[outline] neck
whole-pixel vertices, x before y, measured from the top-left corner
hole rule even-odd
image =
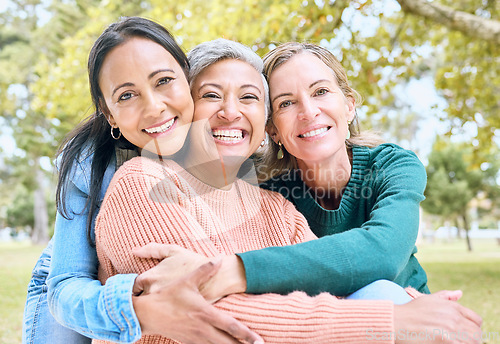
[[[349,181],[351,176],[351,159],[352,151],[346,148],[337,152],[331,159],[323,161],[309,161],[297,160],[299,170],[301,171],[302,178],[304,182],[311,190],[317,202],[325,209],[337,209],[340,204],[342,193]]]
[[[229,162],[230,159],[225,159],[221,158],[212,160],[205,159],[202,161],[199,159],[193,159],[190,153],[184,161],[182,166],[192,175],[202,182],[213,187],[220,189],[229,189],[234,181],[236,180],[238,171],[241,164]]]

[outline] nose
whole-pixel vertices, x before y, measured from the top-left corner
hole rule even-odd
[[[217,114],[219,118],[224,119],[229,122],[232,122],[238,120],[242,115],[240,111],[239,104],[238,100],[233,97],[229,97],[223,100],[222,107]]]
[[[300,113],[298,114],[298,118],[302,120],[310,120],[317,116],[320,112],[320,111],[318,107],[310,97],[303,97],[300,101],[300,105],[299,109]]]
[[[164,111],[167,109],[167,105],[164,101],[162,96],[161,95],[156,93],[156,92],[151,91],[149,92],[144,92],[143,94],[145,106],[145,116],[150,116],[154,117],[158,116]]]

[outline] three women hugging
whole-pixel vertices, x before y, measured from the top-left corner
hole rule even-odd
[[[415,332],[428,334],[417,343],[456,343],[456,337],[466,343],[479,343],[481,317],[457,303],[461,291],[443,291],[428,295],[427,277],[415,256],[419,211],[426,182],[425,170],[415,154],[359,130],[355,111],[361,97],[349,86],[345,70],[327,49],[308,43],[285,43],[270,52],[262,59],[246,46],[223,38],[197,45],[186,57],[169,32],[159,24],[144,18],[128,17],[108,26],[93,45],[88,62],[89,82],[95,113],[66,137],[58,155],[57,219],[53,238],[35,266],[28,291],[23,328],[23,343],[85,343],[106,341],[128,343],[412,343]],[[445,333],[462,333],[462,337],[437,336],[436,328]]]

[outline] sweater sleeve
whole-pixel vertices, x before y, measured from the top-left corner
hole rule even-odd
[[[374,201],[367,221],[360,226],[338,234],[328,235],[315,240],[291,246],[265,248],[239,254],[244,264],[247,281],[247,293],[262,293],[273,292],[283,294],[296,290],[301,290],[313,295],[326,291],[336,295],[347,295],[376,280],[385,279],[396,282],[407,265],[414,249],[418,232],[419,216],[419,204],[424,199],[423,194],[426,183],[426,173],[424,167],[414,153],[389,146],[375,163],[378,173],[372,174],[372,181],[369,190]],[[278,276],[274,271],[281,271]]]
[[[343,343],[361,344],[366,343],[394,343],[392,334],[394,333],[393,320],[394,305],[389,301],[341,300],[325,292],[312,298],[303,292],[295,292],[284,296],[276,294],[264,294],[260,295],[240,294],[231,295],[217,302],[214,306],[225,311],[261,335],[266,343],[316,343],[320,344]]]

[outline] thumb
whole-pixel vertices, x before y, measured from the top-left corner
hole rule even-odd
[[[136,256],[142,258],[153,258],[162,260],[163,259],[168,258],[171,254],[172,249],[172,245],[155,243],[150,243],[140,247],[136,247],[132,248],[132,253]]]
[[[187,277],[189,281],[199,288],[205,283],[209,281],[217,272],[220,268],[222,264],[222,257],[217,257],[210,261],[200,266]]]
[[[144,286],[142,280],[141,275],[138,275],[134,281],[132,292],[133,295],[137,296],[143,293],[144,289]]]

